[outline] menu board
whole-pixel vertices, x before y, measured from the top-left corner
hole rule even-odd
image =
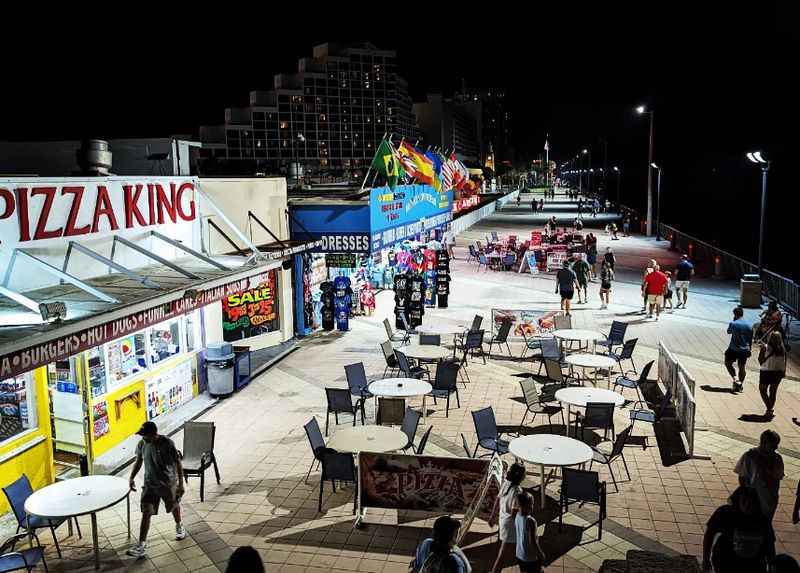
[[[99,402],[93,406],[93,434],[95,440],[109,433],[110,429],[108,414],[108,406],[107,401],[104,400]]]
[[[326,265],[327,267],[336,268],[356,268],[356,257],[355,253],[326,253],[325,257]]]
[[[272,270],[265,274],[261,282],[255,287],[227,296],[222,300],[223,310],[223,340],[227,342],[233,342],[271,332],[279,329],[277,297],[276,293],[277,279],[276,271]]]
[[[149,379],[145,388],[147,408],[147,417],[151,420],[162,414],[173,411],[193,398],[193,374],[190,360],[186,360],[177,366]]]

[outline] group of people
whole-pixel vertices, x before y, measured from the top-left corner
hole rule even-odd
[[[538,201],[534,198],[531,202],[531,208],[534,213],[539,212],[543,212],[544,208],[544,199],[539,199]],[[519,198],[518,200],[518,205],[519,203]]]
[[[564,261],[563,266],[556,274],[556,286],[555,293],[561,296],[561,309],[567,316],[571,316],[572,300],[577,292],[578,304],[588,303],[588,283],[595,281],[598,275],[595,267],[597,263],[596,252],[596,243],[592,243],[592,255],[588,251],[585,261],[582,253],[576,253],[568,259]],[[614,269],[616,262],[614,253],[609,246],[604,255],[599,273],[600,283],[599,293],[601,302],[601,309],[606,309],[610,301],[610,295],[614,278]]]
[[[691,277],[694,275],[694,266],[684,254],[676,267],[673,281],[673,273],[669,271],[663,272],[656,260],[650,258],[644,272],[641,288],[643,302],[642,313],[647,313],[647,318],[654,318],[658,322],[662,308],[671,310],[675,309],[686,308]],[[673,307],[673,293],[677,299],[677,306]]]

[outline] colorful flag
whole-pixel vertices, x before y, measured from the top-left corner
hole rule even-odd
[[[442,191],[446,192],[454,187],[454,175],[455,174],[454,167],[450,160],[442,157],[442,166],[441,170],[442,186]]]
[[[397,181],[406,175],[403,167],[394,149],[388,141],[383,139],[377,149],[376,154],[372,162],[371,167],[381,174],[386,177],[388,186],[392,189],[397,185]]]
[[[419,182],[425,184],[433,185],[435,177],[434,166],[430,159],[418,151],[411,145],[403,141],[397,150],[402,162],[405,171]]]
[[[434,151],[425,151],[425,157],[429,159],[433,166],[434,175],[432,185],[437,192],[442,192],[441,176],[442,162],[441,157]]]
[[[450,162],[453,167],[454,174],[453,177],[453,182],[456,189],[461,189],[469,178],[469,174],[466,168],[456,157],[453,152],[450,157]]]

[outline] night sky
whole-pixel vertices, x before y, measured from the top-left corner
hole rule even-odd
[[[226,106],[246,105],[250,89],[271,89],[273,73],[296,71],[297,57],[310,55],[312,46],[327,41],[369,40],[380,48],[397,49],[401,73],[408,79],[414,100],[423,99],[426,92],[452,93],[465,80],[471,85],[507,88],[512,119],[511,137],[519,159],[533,159],[541,152],[546,132],[550,134],[551,158],[563,161],[592,145],[595,168],[602,165],[601,139],[608,140],[608,164],[623,167],[623,203],[642,206],[646,187],[647,121],[632,111],[640,102],[656,109],[656,159],[665,166],[662,184],[662,218],[752,258],[759,203],[759,174],[744,161],[744,151],[761,148],[774,162],[770,175],[770,229],[782,228],[788,221],[788,163],[787,110],[796,117],[796,101],[789,92],[789,73],[788,18],[776,13],[772,3],[670,2],[669,10],[622,3],[593,14],[575,8],[566,15],[491,6],[491,11],[471,12],[467,4],[434,13],[416,11],[402,4],[395,19],[377,12],[359,24],[325,14],[325,28],[307,26],[308,15],[249,10],[204,16],[142,14],[122,24],[85,24],[40,32],[48,48],[33,51],[30,35],[4,41],[22,56],[12,58],[0,96],[0,139],[18,140],[135,137],[196,134],[198,125],[222,123]],[[774,231],[768,239],[768,264],[787,273]],[[403,17],[413,13],[424,19],[415,26]]]

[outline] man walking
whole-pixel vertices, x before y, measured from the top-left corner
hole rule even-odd
[[[183,481],[184,477],[179,453],[174,444],[168,437],[159,435],[156,424],[147,420],[136,433],[142,437],[136,449],[136,459],[131,474],[129,483],[131,491],[136,491],[135,477],[144,465],[144,480],[141,496],[141,520],[139,542],[126,551],[128,555],[143,559],[146,555],[146,542],[152,516],[157,514],[160,501],[164,503],[165,511],[172,513],[176,526],[175,540],[182,540],[188,535],[181,521],[180,500],[184,493]]]
[[[675,291],[677,299],[677,304],[676,308],[686,308],[689,287],[691,278],[694,274],[694,268],[691,262],[689,262],[687,255],[683,254],[676,268],[675,287]]]
[[[577,259],[572,266],[572,270],[576,276],[576,280],[578,300],[578,304],[584,303],[588,303],[588,278],[590,271],[590,266],[583,258],[581,254],[577,254]],[[583,301],[581,299],[581,289],[583,289],[584,296]]]
[[[659,321],[661,307],[663,306],[665,293],[668,285],[668,280],[665,274],[656,268],[644,278],[644,285],[645,293],[649,307],[648,318],[652,318],[654,307],[656,313],[655,320]]]
[[[780,437],[778,433],[772,430],[765,430],[760,437],[760,442],[758,447],[750,449],[741,456],[734,469],[739,477],[739,485],[754,488],[757,492],[763,514],[772,522],[778,505],[780,481],[784,478],[784,463],[781,456],[777,451],[780,441]]]
[[[577,282],[577,278],[575,274],[569,267],[569,262],[565,260],[562,268],[556,273],[556,295],[560,292],[561,298],[561,309],[565,312],[566,316],[571,316],[571,301],[574,295],[574,286]]]
[[[733,320],[728,324],[727,333],[731,335],[728,348],[724,353],[725,366],[732,380],[732,390],[734,393],[742,391],[746,373],[745,366],[751,354],[751,349],[753,334],[753,328],[751,324],[743,318],[743,310],[739,305],[733,309]],[[738,367],[738,380],[737,374],[733,367],[735,361]]]

